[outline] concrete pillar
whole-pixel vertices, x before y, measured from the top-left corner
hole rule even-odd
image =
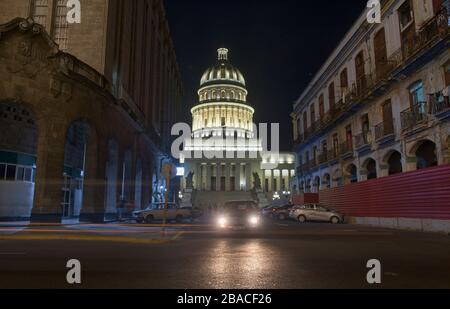
[[[201,164],[199,163],[194,163],[195,165],[195,181],[194,186],[196,190],[200,191],[202,190],[201,183]]]
[[[236,163],[235,174],[235,189],[236,191],[240,191],[240,181],[241,171],[241,167],[240,163]]]
[[[231,191],[230,178],[231,180],[231,164],[226,164],[226,191]]]
[[[216,191],[220,191],[221,188],[220,187],[221,169],[221,165],[219,162],[216,166]]]
[[[247,163],[246,166],[246,191],[248,191],[252,190],[253,185],[252,178],[252,168],[251,163]]]
[[[104,222],[106,209],[105,200],[106,187],[107,185],[105,181],[106,177],[106,166],[108,159],[108,144],[106,139],[102,138],[94,138],[92,129],[86,151],[86,159],[84,183],[83,203],[80,216],[80,221],[95,222]]]
[[[64,124],[55,122],[47,123],[43,121],[39,125],[39,131],[37,155],[37,170],[34,202],[31,217],[31,222],[53,222],[60,223],[62,219],[62,210],[61,206],[62,198],[62,190],[64,183],[63,175],[64,169],[64,162],[65,140],[67,128]]]
[[[208,164],[206,164],[206,191],[211,191],[212,186],[211,185],[211,179],[212,175],[211,170],[212,166]]]

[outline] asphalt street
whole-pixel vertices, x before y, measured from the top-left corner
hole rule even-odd
[[[0,225],[0,288],[136,288],[219,289],[238,288],[242,289],[329,288],[450,288],[450,236],[446,235],[392,230],[351,225],[307,224],[285,221],[267,221],[258,231],[219,231],[211,224],[168,224],[163,234],[161,225],[114,224],[104,225],[42,226],[37,225],[27,226]],[[71,259],[80,260],[82,269],[82,284],[75,286],[66,283],[66,262]],[[378,259],[382,266],[382,284],[370,285],[366,282],[367,260]]]

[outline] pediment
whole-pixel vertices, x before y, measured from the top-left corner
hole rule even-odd
[[[46,32],[43,26],[37,24],[31,19],[18,18],[6,24],[0,25],[0,66],[6,66],[5,69],[11,73],[24,74],[28,77],[32,78],[36,76],[41,72],[50,66],[50,59],[58,53],[58,46],[54,43]]]

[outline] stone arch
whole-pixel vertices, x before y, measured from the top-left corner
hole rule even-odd
[[[309,177],[309,179],[307,179],[305,186],[305,193],[309,193],[312,192],[312,181]]]
[[[362,165],[361,170],[362,168],[362,173],[364,173],[367,180],[375,179],[378,177],[377,168],[377,162],[372,158],[367,158]]]
[[[387,167],[388,172],[388,176],[394,175],[403,172],[402,157],[401,153],[399,151],[395,150],[391,150],[384,156],[383,160],[383,164]]]
[[[142,161],[139,157],[136,162],[135,180],[134,185],[135,185],[134,202],[135,210],[140,210],[142,207],[142,198],[143,178],[143,170]]]
[[[109,216],[114,217],[117,211],[117,192],[118,186],[119,164],[119,147],[117,142],[114,138],[110,138],[107,144],[107,160],[105,170],[106,168],[106,181],[105,212],[105,216]]]
[[[318,176],[317,175],[314,179],[313,185],[313,189],[314,193],[318,193],[320,191],[321,187],[321,178]]]
[[[132,196],[132,154],[131,150],[126,150],[123,155],[121,169],[121,182],[120,199],[121,205],[119,205],[119,208],[123,208],[127,204],[131,202]]]
[[[35,113],[31,106],[23,102],[15,100],[0,100],[0,206],[0,218],[8,220],[27,220],[30,218],[34,202],[35,188],[35,180],[38,150],[37,152],[39,130]]]
[[[331,187],[331,177],[329,173],[327,173],[323,175],[322,180],[322,186],[325,188],[330,189]]]
[[[83,207],[87,200],[87,198],[92,199],[92,195],[87,197],[85,195],[85,176],[88,174],[92,176],[96,175],[97,164],[98,160],[97,155],[97,140],[95,128],[86,120],[82,119],[71,122],[66,132],[64,148],[64,160],[62,198],[61,204],[62,206],[62,214],[63,218],[68,219],[79,218]]]
[[[416,169],[422,169],[430,167],[437,166],[438,164],[437,150],[436,145],[433,141],[429,140],[422,140],[417,143],[411,150],[411,151],[415,156],[417,160],[416,165]]]
[[[340,169],[336,169],[333,174],[333,178],[332,180],[333,182],[335,187],[339,187],[344,185],[344,181],[342,173]]]
[[[347,166],[345,169],[345,182],[346,184],[359,182],[358,181],[357,168],[355,164],[352,163],[348,165]]]

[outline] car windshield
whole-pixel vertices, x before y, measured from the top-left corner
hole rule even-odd
[[[250,212],[255,211],[257,210],[257,206],[255,202],[248,201],[250,202],[230,202],[226,203],[222,209],[224,212],[231,213],[235,213]]]

